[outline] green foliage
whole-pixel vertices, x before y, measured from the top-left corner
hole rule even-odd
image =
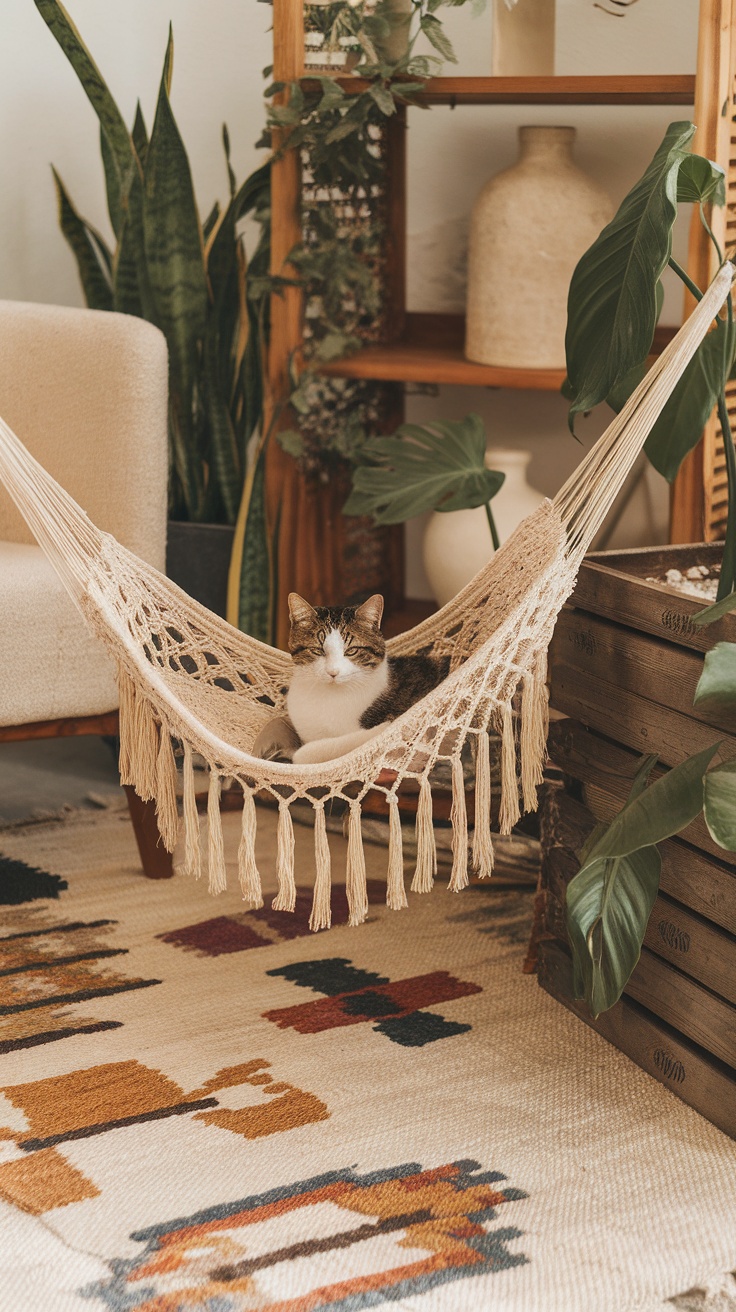
[[[722,641],[706,653],[703,671],[698,682],[693,705],[721,711],[725,717],[732,719],[736,711],[736,644]]]
[[[486,437],[482,421],[478,415],[472,414],[457,422],[436,422],[425,427],[411,424],[402,425],[392,437],[373,437],[364,444],[361,455],[364,462],[354,470],[353,489],[343,512],[351,515],[371,515],[377,524],[393,524],[430,510],[451,511],[487,505],[504,482],[504,474],[485,468]]]
[[[726,850],[736,850],[736,762],[730,760],[709,772],[705,779],[704,800],[704,818],[709,831],[715,842]]]
[[[75,256],[88,306],[139,315],[156,324],[166,334],[170,364],[169,424],[171,452],[170,509],[175,518],[235,522],[245,475],[247,444],[259,423],[262,410],[261,352],[267,325],[269,166],[261,167],[238,191],[230,164],[227,131],[223,133],[231,199],[223,209],[215,205],[203,228],[196,203],[188,158],[169,100],[173,61],[173,37],[169,37],[150,141],[139,105],[130,133],[100,72],[60,0],[35,0],[38,10],[71,63],[99,119],[101,153],[110,219],[117,244],[111,252],[100,236],[77,212],[55,172],[61,229]],[[249,212],[261,222],[262,234],[246,277],[245,251],[236,225]]]
[[[656,844],[681,830],[697,816],[703,807],[706,771],[718,747],[717,743],[667,772],[648,788],[644,786],[656,758],[646,758],[637,776],[626,805],[586,851],[580,870],[568,886],[566,903],[567,921],[572,950],[577,996],[584,996],[594,1016],[615,1004],[638,960],[649,915],[658,890],[660,859]]]
[[[562,392],[570,400],[569,421],[572,430],[576,416],[605,400],[618,411],[643,377],[662,303],[658,291],[663,270],[669,265],[698,299],[703,294],[671,257],[672,233],[679,203],[697,203],[704,228],[715,245],[719,259],[723,258],[706,216],[706,206],[725,204],[725,176],[722,167],[689,151],[695,128],[691,122],[672,122],[645,173],[626,196],[613,219],[578,263],[570,284],[566,346],[568,377]],[[717,319],[715,330],[707,335],[684,372],[648,438],[645,449],[654,467],[672,482],[685,456],[697,443],[714,406],[718,406],[725,442],[729,500],[729,521],[719,587],[719,601],[736,587],[736,462],[724,397],[725,384],[736,366],[736,336],[730,295],[725,319]]]

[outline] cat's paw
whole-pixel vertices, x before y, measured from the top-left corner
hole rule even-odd
[[[294,752],[292,760],[296,764],[311,764],[322,763],[333,759],[340,754],[335,739],[320,739],[309,742],[300,747]]]
[[[294,759],[294,753],[301,741],[289,721],[282,717],[278,717],[268,722],[262,727],[253,744],[252,754],[262,759],[271,760],[289,763]]]

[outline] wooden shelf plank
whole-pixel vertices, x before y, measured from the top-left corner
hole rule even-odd
[[[469,104],[534,104],[693,105],[695,95],[695,76],[688,74],[671,75],[639,75],[520,77],[441,77],[428,80],[423,92],[416,97],[417,103],[454,105]],[[347,75],[337,79],[347,94],[357,94],[368,87],[366,80]]]
[[[401,339],[384,345],[368,346],[351,355],[322,366],[321,372],[330,376],[385,381],[464,385],[525,390],[559,391],[566,375],[566,369],[527,369],[477,364],[466,359],[463,352],[465,321],[462,315],[438,313],[407,313],[405,334]],[[676,332],[675,328],[661,326],[656,329],[653,354],[657,354]]]

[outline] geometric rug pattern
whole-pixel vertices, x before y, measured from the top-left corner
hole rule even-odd
[[[311,832],[296,827],[297,908],[293,916],[271,910],[275,817],[265,810],[259,818],[259,860],[267,896],[263,909],[245,910],[234,873],[240,816],[224,815],[229,891],[212,900],[204,882],[143,880],[126,814],[112,811],[0,832],[0,1310],[14,1312],[355,1312],[381,1307],[433,1312],[655,1312],[686,1307],[684,1290],[724,1281],[736,1262],[736,1146],[551,1000],[522,969],[534,891],[491,882],[453,896],[440,886],[399,914],[385,908],[385,850],[366,845],[370,913],[363,927],[347,928],[343,839],[333,834],[333,929],[316,935],[308,930],[313,872]]]

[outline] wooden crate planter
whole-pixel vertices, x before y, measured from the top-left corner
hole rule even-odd
[[[736,616],[730,615],[706,629],[695,628],[691,618],[705,603],[645,579],[717,558],[718,547],[701,546],[600,554],[585,562],[570,606],[561,615],[551,647],[551,705],[568,718],[552,722],[549,755],[564,774],[563,787],[547,786],[542,807],[543,939],[539,946],[540,984],[661,1082],[729,1134],[736,1137],[736,856],[715,845],[700,817],[680,835],[661,845],[662,869],[660,892],[649,921],[641,959],[619,1003],[594,1021],[583,1004],[574,1001],[564,913],[565,888],[578,869],[577,853],[596,822],[609,821],[625,801],[642,753],[658,753],[654,776],[721,738],[724,757],[736,757],[736,733],[725,732],[712,713],[691,707],[705,652],[719,640],[736,641]]]

